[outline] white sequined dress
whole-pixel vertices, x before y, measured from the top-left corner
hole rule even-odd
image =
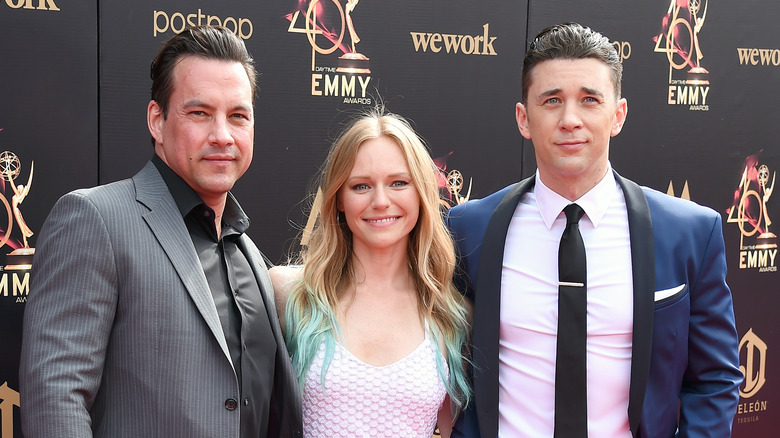
[[[324,389],[321,383],[321,370],[325,355],[324,342],[320,348],[306,376],[303,400],[304,438],[431,438],[436,425],[437,415],[446,395],[446,390],[436,365],[436,356],[440,356],[445,379],[450,377],[445,361],[435,347],[428,332],[426,323],[426,338],[413,352],[393,364],[377,367],[364,363],[337,342],[333,359],[326,374]]]

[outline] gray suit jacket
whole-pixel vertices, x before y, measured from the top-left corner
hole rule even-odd
[[[239,437],[239,409],[229,410],[230,399],[239,400],[238,383],[211,293],[184,221],[161,176],[150,162],[134,178],[66,194],[56,203],[39,235],[25,317],[20,374],[22,426],[26,437]],[[275,379],[271,403],[269,436],[290,437],[301,436],[302,420],[300,394],[274,309],[272,287],[262,255],[246,235],[241,236],[240,246],[253,268],[260,289],[267,314],[277,343]]]

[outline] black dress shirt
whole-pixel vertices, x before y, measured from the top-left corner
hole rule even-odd
[[[249,220],[232,195],[228,194],[223,214],[221,235],[217,236],[214,211],[203,202],[194,190],[156,155],[152,160],[169,189],[184,219],[211,291],[238,381],[240,394],[226,394],[226,398],[235,397],[238,402],[241,419],[241,438],[267,436],[269,410],[274,374],[276,345],[260,289],[249,261],[243,252],[239,239],[249,226]]]

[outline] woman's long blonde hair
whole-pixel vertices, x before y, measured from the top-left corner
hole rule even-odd
[[[409,264],[418,293],[417,298],[420,314],[429,324],[438,349],[440,338],[444,344],[450,378],[444,381],[456,409],[463,409],[471,398],[466,376],[466,347],[469,330],[468,316],[463,297],[454,287],[452,282],[455,265],[454,245],[442,218],[436,168],[424,144],[408,123],[400,116],[376,110],[355,120],[333,145],[325,162],[320,181],[322,200],[320,214],[306,249],[301,253],[299,262],[304,265],[302,281],[291,292],[285,312],[287,345],[297,369],[301,386],[321,344],[325,342],[326,356],[321,375],[323,381],[334,352],[335,342],[340,333],[335,311],[340,297],[351,286],[355,276],[352,254],[352,234],[344,221],[339,219],[338,194],[353,167],[360,145],[367,140],[385,136],[398,144],[407,162],[413,184],[420,197],[419,219],[410,234],[407,253]],[[437,365],[442,376],[443,365],[437,354]]]

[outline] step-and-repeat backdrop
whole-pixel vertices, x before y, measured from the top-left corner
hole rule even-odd
[[[349,118],[380,103],[409,119],[428,144],[442,172],[441,191],[449,206],[485,195],[535,172],[533,147],[517,133],[513,109],[520,96],[520,72],[527,41],[546,25],[576,20],[609,36],[620,53],[625,67],[623,92],[629,103],[629,116],[623,132],[612,141],[611,162],[618,171],[641,184],[712,207],[722,214],[740,342],[740,360],[745,377],[734,425],[734,437],[771,437],[780,425],[780,364],[768,352],[780,343],[773,310],[779,308],[775,217],[780,219],[780,202],[772,197],[780,156],[780,115],[777,86],[780,81],[780,42],[776,29],[780,4],[750,0],[743,2],[656,0],[631,4],[615,1],[466,1],[431,2],[362,0],[196,1],[77,2],[72,0],[0,0],[0,208],[0,438],[20,437],[18,367],[22,317],[31,279],[36,235],[56,199],[67,191],[132,176],[153,154],[145,119],[150,84],[148,66],[159,44],[190,24],[226,25],[245,41],[260,71],[254,162],[233,191],[253,221],[249,233],[272,261],[283,261],[298,245],[300,234],[309,224],[314,179],[331,143]]]

